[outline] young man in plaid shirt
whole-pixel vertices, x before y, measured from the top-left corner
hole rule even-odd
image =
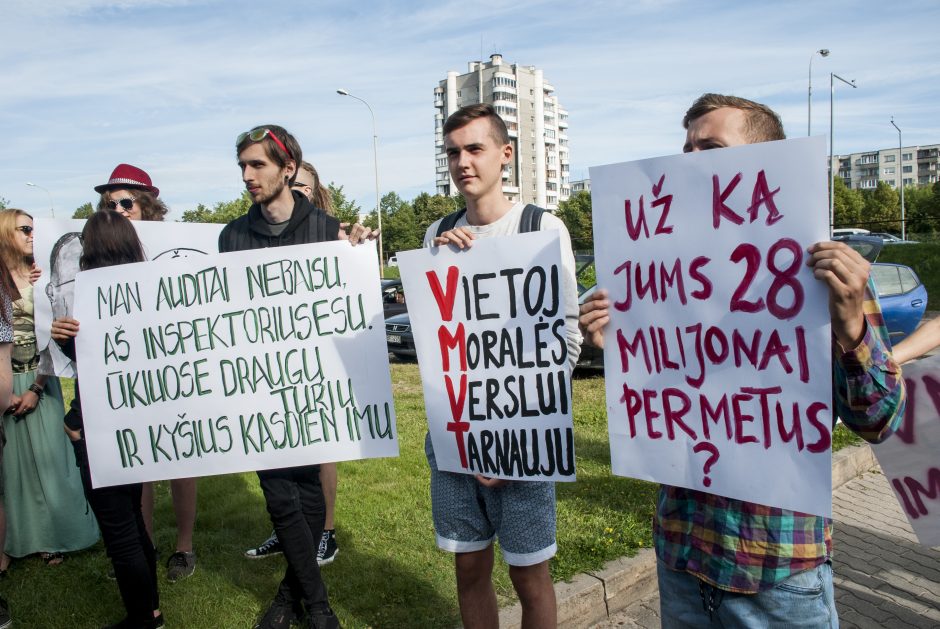
[[[654,544],[657,551],[662,627],[838,627],[831,571],[832,524],[830,519],[666,485],[660,491],[654,522]],[[900,369],[891,357],[887,331],[879,306],[869,284],[869,265],[860,255],[842,243],[828,241],[815,244],[809,249],[815,278],[827,284],[833,336],[832,346],[835,411],[847,426],[869,442],[880,442],[893,432],[903,416],[905,393]],[[736,97],[706,93],[692,105],[682,122],[687,131],[684,153],[781,139],[785,138],[779,116],[766,106]],[[605,291],[598,291],[582,308],[580,322],[590,343],[601,346],[610,304]]]

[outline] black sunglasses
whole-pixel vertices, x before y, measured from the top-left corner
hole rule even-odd
[[[130,210],[133,206],[136,199],[132,197],[126,197],[117,201],[111,200],[106,203],[107,208],[111,210],[117,210],[118,205],[125,210]]]
[[[20,231],[27,236],[33,233],[34,229],[33,227],[28,225],[23,225],[25,226],[19,226],[15,228],[18,231]]]

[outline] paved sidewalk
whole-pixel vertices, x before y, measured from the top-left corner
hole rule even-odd
[[[919,545],[888,483],[877,468],[837,488],[833,495],[834,525],[834,566],[837,606],[842,627],[863,629],[889,627],[940,628],[940,550]],[[607,629],[618,627],[656,629],[660,628],[658,595],[654,593],[592,627],[596,629]]]

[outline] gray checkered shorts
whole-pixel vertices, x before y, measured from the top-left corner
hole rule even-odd
[[[497,537],[506,563],[515,566],[529,566],[548,560],[556,554],[556,510],[554,482],[540,481],[511,481],[499,488],[488,488],[480,484],[473,475],[438,471],[430,436],[426,436],[425,449],[431,472],[431,488],[432,512],[438,546],[443,550],[456,553],[480,551],[491,545]]]

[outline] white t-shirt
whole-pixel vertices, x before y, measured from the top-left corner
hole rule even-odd
[[[569,366],[573,370],[577,362],[580,351],[582,339],[578,326],[579,308],[577,286],[575,275],[575,262],[569,233],[563,222],[556,216],[547,211],[541,217],[540,230],[556,230],[560,232],[563,291],[565,307],[566,327]],[[496,221],[486,225],[469,225],[465,214],[456,222],[455,227],[468,227],[477,239],[511,235],[519,233],[522,213],[525,205],[517,202],[509,211]],[[432,247],[442,218],[432,224],[425,234],[424,247]]]

